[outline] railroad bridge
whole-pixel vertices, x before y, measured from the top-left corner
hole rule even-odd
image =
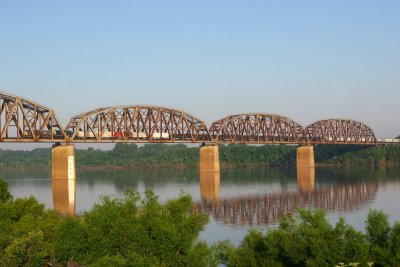
[[[31,142],[56,144],[53,148],[53,177],[75,177],[75,166],[74,143],[197,143],[202,145],[200,152],[200,169],[204,171],[219,172],[218,144],[285,144],[298,145],[297,156],[297,167],[314,168],[314,159],[313,144],[334,144],[375,145],[393,143],[400,144],[398,139],[377,139],[372,129],[362,122],[348,119],[327,119],[318,121],[306,127],[287,117],[268,113],[256,113],[231,115],[213,122],[210,127],[201,119],[184,111],[158,106],[117,106],[101,108],[77,115],[71,118],[65,128],[61,124],[53,110],[45,106],[24,98],[0,91],[0,142]]]

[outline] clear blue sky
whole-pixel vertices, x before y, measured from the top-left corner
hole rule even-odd
[[[288,116],[306,126],[316,120],[328,118],[351,118],[362,121],[371,126],[379,137],[391,137],[400,134],[400,1],[347,1],[225,1],[219,0],[205,1],[15,1],[0,0],[0,90],[23,96],[53,108],[65,125],[72,115],[103,106],[126,104],[148,104],[168,106],[188,111],[209,123],[229,114],[256,112],[274,113]]]

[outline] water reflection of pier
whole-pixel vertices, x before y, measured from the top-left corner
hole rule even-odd
[[[220,199],[219,194],[219,173],[210,173],[201,175],[201,191],[203,200],[196,204],[196,209],[208,213],[216,220],[225,224],[240,225],[254,225],[263,226],[277,223],[282,215],[295,212],[297,208],[310,206],[328,211],[347,212],[356,210],[367,204],[370,200],[374,199],[378,188],[377,182],[363,182],[326,186],[315,189],[315,175],[313,169],[298,170],[298,191],[292,192],[273,193],[262,195],[252,196],[234,197],[227,199]],[[216,176],[216,180],[211,179],[214,174]]]
[[[52,181],[53,205],[54,209],[58,214],[63,215],[75,215],[76,203],[75,204],[76,192],[76,180],[68,179],[59,179]]]

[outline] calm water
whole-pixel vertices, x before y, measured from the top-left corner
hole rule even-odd
[[[196,203],[196,208],[210,214],[210,221],[200,238],[210,242],[229,239],[236,245],[251,228],[263,229],[267,227],[275,227],[281,215],[289,212],[294,213],[298,207],[310,206],[325,209],[332,224],[336,223],[340,215],[358,230],[363,230],[366,217],[369,209],[383,209],[390,217],[391,222],[400,221],[400,168],[391,168],[326,168],[316,169],[315,173],[306,169],[298,171],[294,168],[249,168],[223,171],[219,174],[200,174],[197,169],[183,170],[130,170],[96,171],[78,171],[76,185],[70,183],[68,187],[76,190],[76,200],[74,191],[62,192],[59,188],[68,188],[67,184],[53,185],[50,171],[38,172],[31,172],[0,170],[0,175],[9,182],[12,194],[16,197],[34,196],[49,207],[68,212],[74,209],[79,215],[89,210],[98,200],[101,195],[123,196],[124,189],[131,188],[143,193],[147,188],[152,188],[162,201],[179,196],[182,191],[190,193]],[[55,190],[53,199],[52,189]]]

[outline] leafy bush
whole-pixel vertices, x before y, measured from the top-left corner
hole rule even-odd
[[[357,231],[350,226],[341,218],[334,228],[327,220],[324,211],[300,210],[299,218],[294,218],[289,215],[282,218],[278,229],[269,230],[264,234],[258,231],[250,231],[241,243],[239,247],[235,248],[228,242],[222,242],[214,246],[215,256],[222,262],[229,266],[371,266],[373,261],[375,266],[400,266],[400,226],[398,222],[391,228],[384,213],[380,211],[371,211],[366,222],[367,235]]]
[[[60,217],[50,210],[45,210],[44,205],[38,203],[36,199],[30,198],[11,200],[0,204],[0,266],[44,266],[45,262],[51,262],[65,266],[67,262],[72,260],[89,266],[215,266],[209,245],[198,241],[198,236],[208,221],[208,216],[201,213],[194,212],[192,199],[189,195],[183,194],[178,198],[169,201],[165,204],[160,204],[156,197],[151,191],[147,191],[144,196],[134,192],[128,191],[122,199],[110,197],[103,197],[100,204],[98,204],[82,218],[69,217]]]
[[[220,263],[231,266],[370,266],[373,261],[375,266],[400,266],[400,223],[390,226],[387,216],[381,211],[370,211],[366,223],[366,234],[355,230],[342,219],[333,227],[327,220],[324,211],[301,210],[297,219],[289,215],[283,217],[278,229],[269,229],[264,233],[257,231],[250,231],[238,247],[234,247],[227,241],[217,243],[211,246],[198,240],[198,236],[208,221],[208,215],[194,212],[192,199],[187,193],[162,205],[150,190],[143,195],[128,190],[123,198],[105,197],[81,218],[71,217],[59,217],[54,211],[48,210],[33,197],[13,200],[10,196],[0,203],[0,266],[44,266],[45,262],[64,265],[71,260],[89,266],[216,266]],[[6,183],[0,179],[1,190],[8,193]]]
[[[12,199],[12,195],[10,193],[8,189],[8,185],[0,176],[0,203],[4,203]]]

